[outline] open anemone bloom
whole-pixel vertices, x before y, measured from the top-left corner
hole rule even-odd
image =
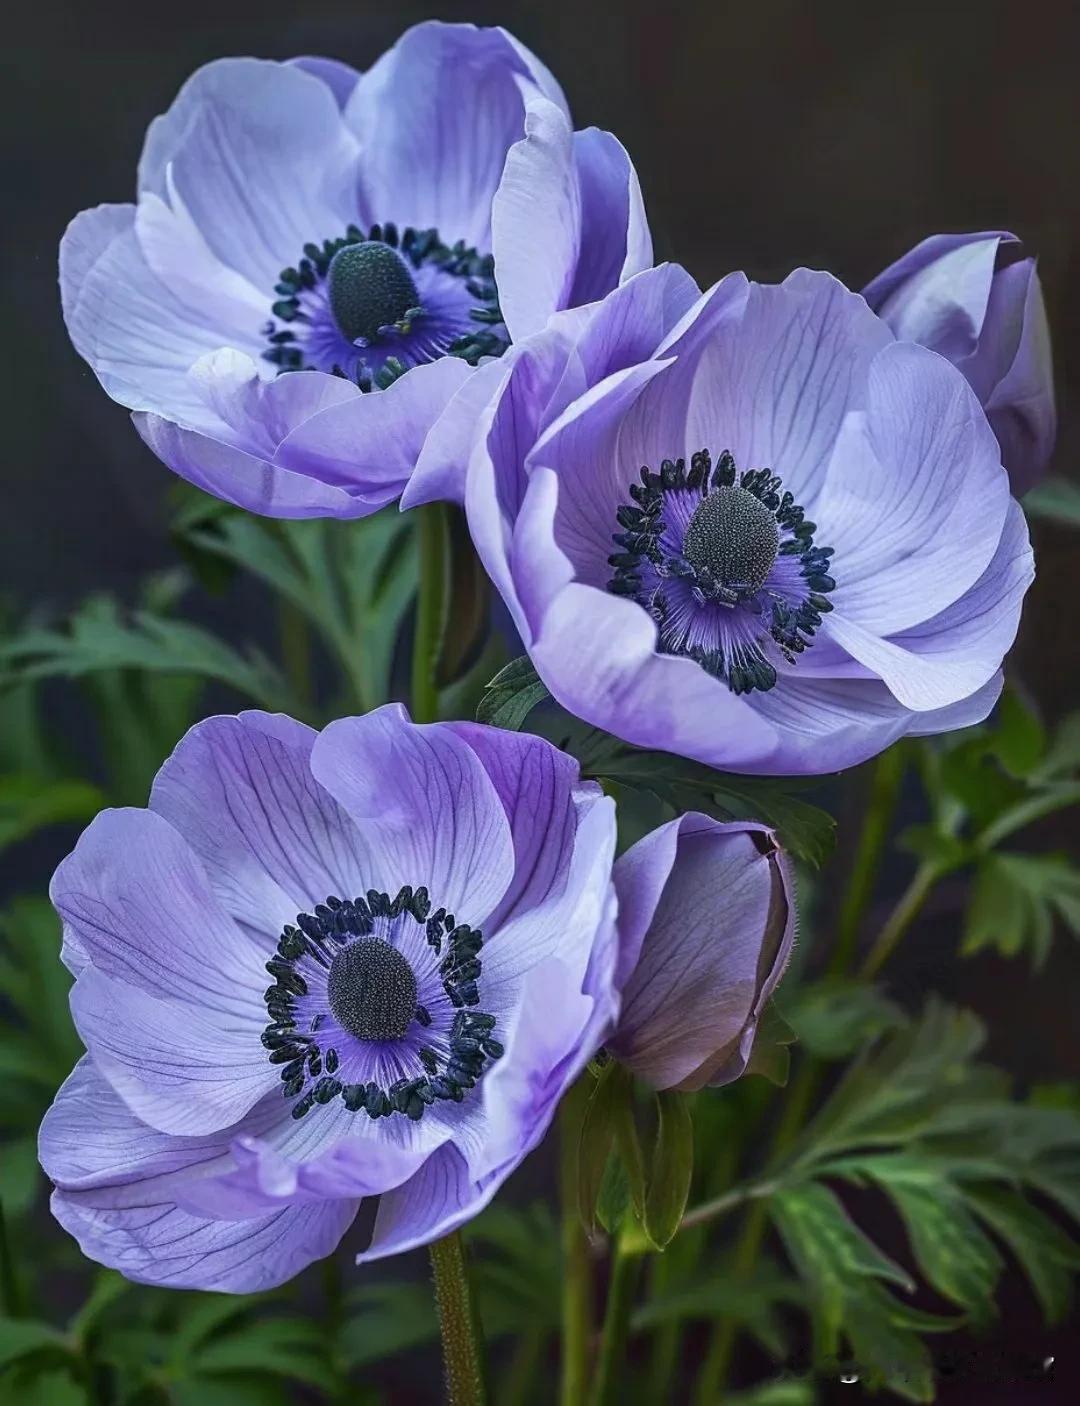
[[[921,242],[872,281],[863,292],[867,300],[900,339],[920,342],[949,359],[962,371],[984,407],[999,443],[1014,493],[1021,496],[1042,476],[1054,446],[1056,420],[1050,335],[1035,258],[1024,257],[1021,241],[1005,231],[969,234],[933,236]]]
[[[111,396],[134,411],[137,429],[165,464],[200,487],[249,510],[282,517],[365,515],[399,496],[435,422],[453,405],[440,444],[467,431],[483,398],[484,370],[511,342],[539,329],[554,310],[594,300],[651,261],[651,246],[635,173],[620,143],[597,129],[574,132],[560,87],[539,61],[505,31],[431,22],[413,28],[364,75],[329,60],[221,60],[198,70],[148,132],[139,168],[137,204],[101,206],[78,215],[64,236],[60,264],[64,314],[73,342]]]
[[[542,1136],[560,1096],[600,1044],[615,1014],[614,805],[565,756],[538,738],[465,724],[414,726],[397,705],[313,731],[285,717],[256,713],[211,719],[190,731],[156,778],[148,808],[103,811],[56,873],[51,895],[64,923],[64,959],[75,974],[71,1008],[87,1053],[61,1090],[41,1129],[40,1159],[56,1186],[52,1210],[88,1254],[136,1281],[245,1292],[279,1283],[336,1246],[364,1196],[381,1196],[369,1259],[439,1238],[477,1212]]]
[[[947,730],[983,719],[1000,691],[999,666],[1014,637],[1033,567],[1024,516],[1011,497],[995,436],[959,370],[923,346],[899,342],[865,302],[828,275],[800,269],[779,286],[757,285],[734,273],[701,296],[685,272],[664,266],[633,278],[595,309],[557,315],[545,332],[511,353],[500,389],[481,417],[464,496],[473,538],[545,685],[568,711],[630,742],[748,773],[819,773],[859,763],[905,734]]]
[[[794,892],[787,864],[770,831],[750,823],[724,823],[690,812],[645,836],[617,861],[614,874],[619,903],[621,1011],[615,1033],[605,1042],[608,1050],[653,1088],[690,1090],[725,1084],[743,1075],[751,1059],[759,1018],[787,966],[795,939]]]

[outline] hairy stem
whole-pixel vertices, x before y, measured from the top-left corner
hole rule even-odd
[[[563,1268],[562,1310],[562,1354],[560,1400],[563,1406],[576,1406],[584,1400],[588,1373],[590,1339],[592,1331],[592,1287],[589,1249],[578,1206],[577,1171],[579,1137],[589,1090],[585,1080],[581,1080],[565,1095],[559,1110],[561,1228]]]
[[[459,1232],[452,1233],[429,1246],[442,1343],[448,1406],[483,1406],[487,1399],[481,1330],[472,1295],[464,1246]]]
[[[411,691],[413,721],[419,723],[434,722],[438,716],[438,694],[434,679],[435,664],[442,628],[445,603],[446,547],[445,516],[442,503],[430,503],[417,508],[418,522],[419,577],[412,662]]]
[[[627,1252],[620,1236],[615,1243],[612,1259],[605,1314],[596,1369],[590,1401],[592,1406],[615,1406],[624,1399],[620,1387],[636,1287],[641,1261],[640,1256]]]

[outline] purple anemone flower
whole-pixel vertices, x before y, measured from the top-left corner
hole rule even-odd
[[[961,370],[984,407],[999,443],[1015,494],[1022,495],[1042,476],[1054,446],[1056,424],[1050,335],[1035,258],[1024,257],[1021,241],[1006,231],[956,235],[935,235],[921,242],[872,281],[864,291],[865,299],[900,339],[918,342],[943,355]]]
[[[691,1090],[728,1083],[740,1076],[748,1066],[760,1015],[786,968],[795,939],[795,899],[787,864],[770,831],[750,823],[725,824],[691,812],[647,835],[617,861],[614,872],[619,904],[621,1010],[616,1031],[605,1047],[653,1088]]]
[[[441,445],[454,427],[464,437],[484,396],[492,364],[512,341],[538,330],[555,310],[595,300],[653,259],[636,175],[618,140],[597,128],[574,132],[562,92],[546,68],[505,30],[429,22],[411,29],[363,75],[331,60],[220,60],[198,70],[149,129],[139,167],[137,204],[99,206],[78,215],[65,234],[59,259],[64,313],[72,340],[112,398],[134,411],[138,432],[168,466],[200,487],[246,509],[278,517],[363,516],[399,496],[434,424],[449,410]]]
[[[76,976],[71,1008],[87,1053],[58,1094],[41,1130],[40,1159],[55,1185],[53,1211],[89,1256],[138,1281],[243,1292],[277,1284],[335,1248],[365,1196],[381,1196],[368,1260],[439,1238],[476,1213],[546,1131],[557,1101],[607,1034],[616,1010],[612,803],[561,753],[536,737],[463,724],[415,726],[396,704],[315,732],[287,718],[254,712],[212,719],[192,729],[157,775],[148,808],[103,811],[55,874],[51,896],[64,922],[64,959]]]
[[[1024,516],[1010,494],[997,443],[973,392],[956,367],[922,346],[899,342],[862,299],[828,275],[800,269],[779,286],[758,285],[734,273],[701,296],[684,271],[665,266],[635,276],[594,309],[563,313],[507,359],[503,383],[480,418],[464,496],[472,536],[544,683],[567,710],[635,745],[672,752],[735,771],[770,774],[820,773],[859,763],[907,733],[937,733],[985,718],[1001,688],[999,665],[1013,640],[1033,566]]]

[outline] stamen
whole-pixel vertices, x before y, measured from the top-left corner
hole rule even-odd
[[[270,1022],[260,1036],[270,1062],[281,1067],[282,1095],[294,1101],[291,1116],[302,1119],[312,1108],[340,1097],[351,1112],[365,1110],[372,1119],[399,1114],[416,1121],[436,1100],[460,1101],[482,1076],[487,1063],[502,1056],[503,1045],[491,1036],[497,1018],[476,1008],[480,998],[482,933],[432,905],[427,887],[404,885],[395,896],[373,889],[352,901],[331,897],[284,928],[276,952],[265,964],[276,983],[264,993]],[[401,1042],[392,1060],[406,1071],[386,1089],[374,1082],[348,1082],[357,1069],[357,1044]],[[418,938],[422,955],[416,969],[397,944],[414,953]],[[420,974],[429,1008],[419,1000]],[[449,1026],[447,1004],[457,1009]],[[441,986],[441,1008],[432,983]]]
[[[628,485],[631,502],[618,506],[613,541],[618,548],[607,560],[614,570],[607,589],[641,604],[658,622],[660,649],[691,658],[737,693],[771,689],[778,682],[777,662],[792,663],[811,644],[824,614],[832,608],[827,596],[836,586],[829,569],[833,549],[814,546],[815,526],[770,469],[753,469],[738,475],[734,458],[725,450],[714,463],[704,448],[691,456],[689,472],[683,459],[662,461],[659,472],[643,467],[639,482]]]

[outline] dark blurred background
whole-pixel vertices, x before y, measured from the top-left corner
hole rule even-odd
[[[22,4],[4,19],[3,123],[4,453],[0,471],[0,589],[35,611],[62,610],[102,587],[129,600],[141,576],[172,563],[164,501],[171,482],[68,344],[60,316],[54,263],[65,222],[86,205],[131,199],[142,133],[194,67],[218,55],[332,54],[364,68],[411,23],[429,17],[505,24],[554,68],[579,124],[611,128],[627,146],[641,176],[659,258],[679,258],[704,285],[736,267],[770,280],[801,264],[829,269],[856,289],[923,235],[939,231],[1010,228],[1039,256],[1055,347],[1060,434],[1054,472],[1072,475],[1080,444],[1080,83],[1080,7],[1065,0],[967,0],[889,5],[862,0],[647,3],[643,0],[426,4],[403,0],[393,5],[189,0],[184,4],[43,2]],[[954,960],[957,898],[946,889],[891,972],[895,993],[915,1000],[931,986],[974,1007],[990,1023],[990,1055],[1025,1082],[1080,1077],[1076,1008],[1080,954],[1061,937],[1043,973],[990,956],[962,963]],[[1064,528],[1036,523],[1037,573],[1012,665],[1015,678],[1050,723],[1077,704],[1076,537]],[[1068,1360],[1068,1331],[1045,1332],[1028,1295],[1007,1292],[999,1342]],[[257,594],[210,603],[207,620],[238,639],[262,631]],[[44,883],[62,849],[38,844],[16,855],[20,890]],[[978,1387],[979,1402],[1027,1400],[1026,1387]],[[1075,839],[1058,817],[1033,842],[1064,848]],[[959,1384],[941,1399],[975,1400]],[[894,856],[895,880],[904,880],[906,860]]]

